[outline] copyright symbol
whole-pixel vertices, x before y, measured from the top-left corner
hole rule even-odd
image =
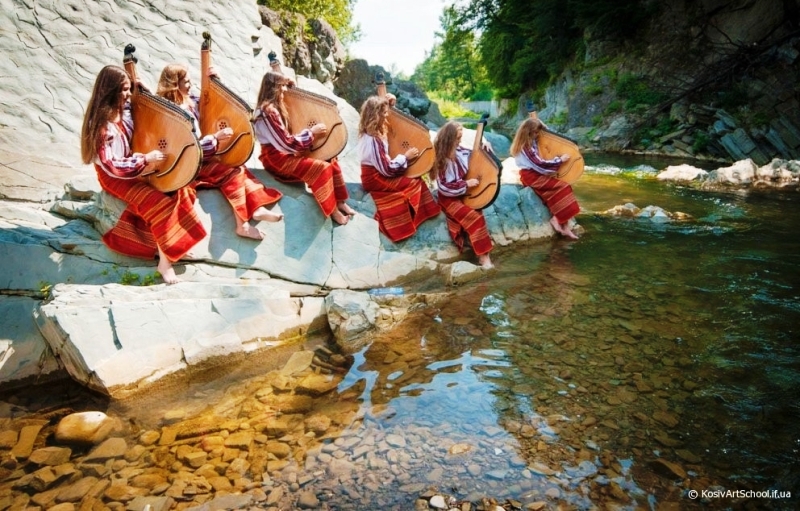
[[[688,497],[691,499],[696,499],[698,496],[698,492],[695,490],[689,490],[688,493]]]

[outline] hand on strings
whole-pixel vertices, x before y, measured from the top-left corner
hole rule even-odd
[[[219,79],[219,75],[213,66],[209,66],[208,71],[207,69],[207,74],[209,78],[215,78]]]
[[[473,178],[466,180],[466,184],[468,188],[471,188],[479,185],[479,179]]]
[[[395,95],[391,93],[387,93],[385,96],[387,100],[390,107],[394,107],[396,105],[397,99]]]
[[[315,139],[324,136],[327,132],[327,128],[325,124],[321,123],[317,124],[316,124],[310,128],[310,130]]]
[[[157,163],[161,162],[166,160],[166,155],[158,150],[154,150],[144,155],[144,159],[146,167],[142,172],[141,175],[146,175],[154,173],[157,169]]]
[[[565,154],[560,157],[561,161],[564,162],[568,161],[570,158],[570,156],[566,154]]]
[[[419,154],[420,154],[418,149],[414,147],[410,147],[405,153],[405,157],[409,160],[411,160],[419,156]]]
[[[233,135],[233,129],[229,127],[227,127],[215,133],[215,138],[219,141],[224,141],[232,137]]]

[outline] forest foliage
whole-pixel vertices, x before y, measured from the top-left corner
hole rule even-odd
[[[359,27],[353,24],[352,11],[357,0],[257,0],[258,5],[264,5],[272,10],[288,12],[302,15],[307,19],[323,19],[331,25],[342,42],[347,43],[358,39]]]
[[[655,12],[657,2],[646,0],[465,0],[446,7],[441,19],[443,33],[437,33],[437,41],[427,58],[416,70],[411,79],[427,90],[444,91],[448,97],[456,99],[486,99],[494,90],[499,97],[514,97],[525,91],[545,87],[570,62],[583,57],[583,43],[586,33],[599,34],[608,39],[623,39],[635,35],[636,30]]]

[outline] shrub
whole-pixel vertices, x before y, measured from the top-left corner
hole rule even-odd
[[[692,148],[695,154],[700,153],[706,150],[710,142],[709,137],[705,132],[699,131],[695,133],[695,138],[693,143]]]

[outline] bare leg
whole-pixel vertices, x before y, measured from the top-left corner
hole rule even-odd
[[[491,261],[489,254],[487,253],[488,254],[483,254],[478,256],[478,261],[482,268],[486,269],[490,269],[494,268],[494,266]]]
[[[356,213],[356,211],[352,209],[349,205],[347,205],[345,201],[339,201],[338,203],[337,201],[337,206],[338,210],[344,214],[353,217]]]
[[[349,217],[339,210],[335,209],[330,216],[332,220],[340,225],[345,225],[349,222]]]
[[[180,282],[173,267],[172,263],[158,246],[159,260],[157,267],[157,271],[161,274],[162,278],[167,285],[172,285]]]
[[[276,222],[281,221],[284,217],[284,215],[280,213],[276,213],[269,210],[262,206],[253,212],[253,219],[257,221]]]

